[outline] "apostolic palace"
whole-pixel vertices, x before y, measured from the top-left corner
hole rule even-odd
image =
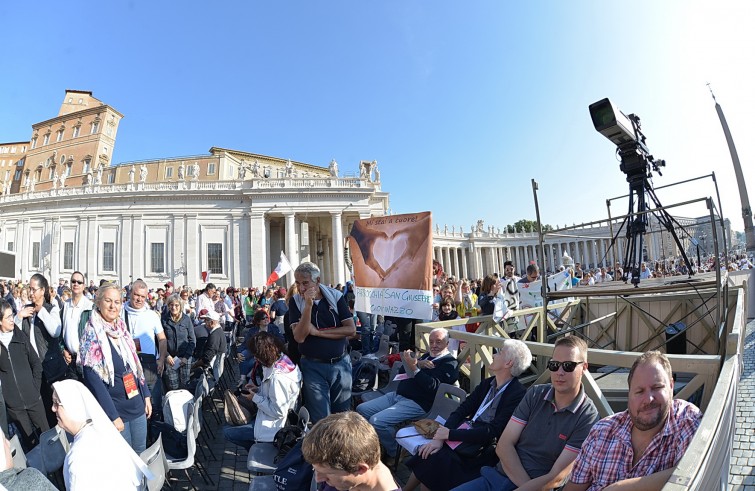
[[[207,154],[115,163],[113,156],[122,113],[84,91],[67,89],[57,116],[31,125],[30,140],[0,143],[0,249],[16,254],[13,277],[25,279],[38,272],[54,281],[80,269],[88,278],[114,280],[123,285],[138,277],[158,286],[169,280],[177,284],[201,285],[201,272],[207,272],[215,285],[258,286],[263,284],[284,251],[294,266],[308,259],[321,265],[325,283],[344,283],[349,277],[349,254],[346,240],[353,220],[389,214],[389,194],[382,189],[377,161],[362,161],[349,172],[340,172],[336,160],[322,166],[213,146]],[[436,226],[433,241],[435,257],[450,274],[471,278],[502,271],[504,260],[513,260],[519,272],[539,257],[536,233],[505,233],[479,222],[471,228]],[[609,249],[610,233],[606,227],[587,228],[574,237],[549,237],[546,242],[544,268],[554,271],[564,252],[585,265],[611,264],[619,258]],[[649,257],[675,256],[672,241],[649,240]]]

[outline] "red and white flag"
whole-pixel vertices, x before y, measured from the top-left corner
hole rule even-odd
[[[266,286],[268,286],[274,283],[286,274],[293,269],[293,268],[283,251],[281,251],[280,260],[278,264],[275,269],[267,279]]]
[[[202,281],[205,283],[208,283],[210,278],[210,272],[208,271],[205,271],[201,272]]]

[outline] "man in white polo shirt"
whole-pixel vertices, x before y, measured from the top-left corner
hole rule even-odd
[[[154,408],[161,408],[161,386],[160,379],[164,368],[167,351],[167,340],[164,333],[159,314],[149,308],[146,301],[148,293],[148,286],[143,280],[139,279],[132,284],[129,301],[125,302],[123,317],[132,335],[139,359],[142,365],[146,381],[151,393]],[[154,340],[157,339],[158,346]]]

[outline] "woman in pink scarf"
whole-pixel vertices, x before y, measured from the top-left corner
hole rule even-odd
[[[147,421],[152,411],[150,395],[132,337],[120,315],[122,301],[119,286],[112,284],[105,284],[98,289],[94,308],[81,338],[80,357],[83,367],[84,381],[116,428],[138,455],[146,449]]]

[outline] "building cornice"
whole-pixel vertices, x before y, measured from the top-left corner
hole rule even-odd
[[[32,130],[37,130],[45,126],[51,126],[60,122],[78,117],[82,117],[98,113],[109,110],[113,111],[116,114],[122,119],[123,115],[113,107],[105,104],[69,113],[37,123],[32,125]]]

